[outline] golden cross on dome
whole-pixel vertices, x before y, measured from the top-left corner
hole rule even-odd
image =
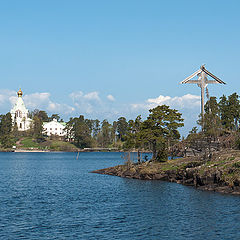
[[[22,97],[23,93],[21,89],[21,87],[17,93],[18,97]]]

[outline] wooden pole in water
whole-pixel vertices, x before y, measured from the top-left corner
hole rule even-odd
[[[79,156],[79,150],[77,156],[76,160],[78,160]]]

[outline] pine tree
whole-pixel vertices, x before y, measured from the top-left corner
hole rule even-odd
[[[2,115],[0,116],[1,120],[0,125],[0,138],[1,144],[3,148],[10,148],[12,147],[14,143],[14,139],[12,133],[12,123],[11,114],[9,113],[5,114],[7,115]]]
[[[181,117],[181,113],[174,109],[170,109],[169,106],[163,105],[149,110],[150,113],[147,119],[141,124],[140,137],[142,141],[150,143],[153,155],[153,160],[159,161],[163,161],[167,160],[169,147],[177,140],[181,137],[177,129],[183,126],[183,120]]]
[[[43,125],[42,127],[43,123],[42,121],[36,114],[33,119],[33,135],[37,142],[41,142],[44,141],[43,132]]]
[[[121,141],[124,141],[124,137],[126,134],[128,126],[128,124],[125,117],[122,117],[118,118],[117,124],[117,128],[118,136]]]

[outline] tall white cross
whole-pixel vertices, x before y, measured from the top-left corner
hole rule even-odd
[[[227,84],[221,80],[217,77],[208,71],[206,70],[204,65],[202,65],[199,70],[194,73],[181,82],[179,83],[182,84],[189,83],[193,84],[197,84],[201,89],[201,110],[202,118],[204,115],[204,96],[205,88],[206,88],[208,84]],[[209,80],[207,79],[207,75],[214,79],[215,80]],[[195,77],[196,76],[199,78],[196,80],[190,80]]]

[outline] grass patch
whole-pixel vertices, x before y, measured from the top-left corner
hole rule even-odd
[[[48,140],[42,143],[41,144],[42,148],[43,148],[55,151],[76,151],[79,149],[76,146],[71,143],[58,140]]]
[[[179,166],[170,164],[165,164],[167,165],[162,165],[160,169],[163,171],[176,170],[180,169],[179,168]]]
[[[35,142],[33,138],[29,137],[27,137],[23,139],[20,143],[22,148],[38,148],[41,146],[36,142]]]
[[[36,142],[34,138],[30,137],[25,137],[25,138],[21,140],[19,148],[28,149],[39,149],[43,150],[62,151],[78,151],[78,148],[71,143],[58,140],[49,140],[47,139],[46,141],[39,143]]]

